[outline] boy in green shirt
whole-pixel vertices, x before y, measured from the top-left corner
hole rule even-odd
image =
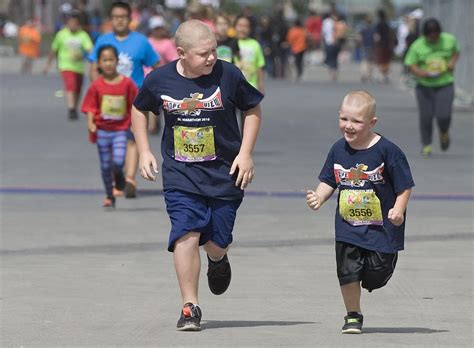
[[[84,70],[84,62],[85,54],[91,51],[93,44],[89,36],[85,31],[81,29],[79,17],[76,13],[70,15],[67,19],[65,28],[59,31],[53,40],[50,53],[45,67],[43,71],[45,75],[49,70],[52,61],[56,55],[58,62],[58,68],[61,73],[66,93],[67,104],[69,111],[69,119],[74,120],[78,118],[76,109],[78,103],[82,85]]]

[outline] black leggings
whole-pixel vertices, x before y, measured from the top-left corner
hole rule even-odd
[[[440,87],[428,87],[420,85],[417,85],[416,90],[416,95],[419,111],[419,124],[421,139],[423,146],[432,144],[433,123],[433,119],[436,118],[439,129],[440,132],[444,133],[448,132],[450,126],[451,120],[452,107],[454,99],[454,85],[452,84]]]

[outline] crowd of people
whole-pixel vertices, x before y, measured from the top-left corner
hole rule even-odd
[[[154,6],[131,6],[130,30],[147,36],[153,48],[161,57],[160,64],[164,64],[176,58],[173,37],[178,26],[186,19],[198,19],[204,21],[222,39],[237,39],[244,47],[243,39],[254,39],[258,44],[259,67],[266,76],[276,79],[289,79],[300,82],[304,77],[304,66],[324,64],[328,69],[330,80],[337,81],[339,74],[339,65],[348,55],[360,56],[361,66],[361,82],[375,81],[389,83],[390,63],[395,58],[403,59],[409,47],[419,35],[420,31],[419,15],[406,15],[396,29],[388,20],[383,10],[367,15],[363,20],[349,24],[344,13],[333,3],[327,13],[320,13],[310,10],[307,15],[288,19],[282,9],[276,8],[273,15],[254,15],[249,7],[245,7],[240,15],[223,13],[210,6],[191,7],[186,10],[169,10],[160,5]],[[87,32],[93,43],[101,34],[113,31],[112,19],[96,9],[86,11],[84,4],[75,9],[67,3],[61,6],[60,15],[55,26],[58,32],[73,12],[78,18],[82,29]],[[39,56],[41,34],[33,19],[28,19],[18,32],[20,54],[25,57],[22,72],[30,72],[33,60]],[[241,17],[245,17],[249,24],[246,34],[237,29]],[[409,71],[405,69],[403,77],[409,84]],[[233,47],[233,54],[239,56]],[[373,21],[374,14],[378,19]],[[146,74],[150,71],[145,68]]]
[[[226,291],[231,281],[231,269],[228,255],[234,223],[245,190],[254,177],[253,150],[262,120],[260,105],[265,93],[265,76],[284,77],[287,73],[287,55],[291,53],[296,69],[295,80],[301,79],[304,72],[304,55],[307,50],[323,48],[326,54],[325,61],[333,81],[338,79],[338,54],[347,41],[348,25],[334,5],[325,20],[313,13],[304,22],[297,18],[289,28],[278,12],[277,18],[262,17],[258,19],[247,12],[234,17],[221,13],[213,15],[206,11],[191,12],[188,18],[175,21],[156,9],[137,15],[127,2],[113,3],[109,13],[110,31],[92,38],[82,27],[80,13],[72,12],[67,15],[65,25],[55,36],[44,72],[48,72],[55,56],[64,82],[69,120],[76,120],[87,59],[89,63],[90,82],[80,108],[86,117],[90,141],[97,144],[102,178],[106,194],[103,206],[113,210],[118,196],[136,197],[137,170],[144,179],[155,181],[159,168],[149,144],[150,125],[159,113],[164,113],[163,137],[161,142],[164,198],[171,223],[168,250],[172,252],[183,305],[177,325],[178,330],[200,330],[202,313],[198,297],[200,266],[199,246],[203,246],[208,258],[208,284],[212,293],[219,295]],[[361,288],[371,291],[385,286],[394,271],[399,251],[403,250],[406,207],[414,184],[406,156],[396,145],[373,130],[377,122],[375,97],[364,91],[352,91],[343,98],[338,120],[342,137],[331,149],[323,166],[316,189],[307,191],[307,205],[316,211],[338,190],[338,206],[336,212],[336,245],[337,275],[347,313],[342,333],[362,333],[363,317],[360,304]],[[424,157],[431,154],[433,118],[439,121],[441,150],[448,150],[455,65],[459,57],[459,50],[455,37],[443,32],[437,19],[428,19],[423,26],[422,36],[406,47],[404,63],[417,80],[416,94],[420,112],[420,128]],[[388,80],[389,64],[396,42],[384,11],[378,11],[378,23],[373,26],[369,17],[360,32],[364,64],[363,82],[369,80],[372,61],[376,64],[384,80]],[[32,23],[28,22],[20,31],[22,40],[29,48],[20,45],[20,51],[26,58],[21,70],[28,71],[39,50],[30,48],[41,40]]]

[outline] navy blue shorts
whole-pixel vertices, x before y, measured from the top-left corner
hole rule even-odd
[[[166,207],[171,223],[171,228],[168,246],[168,251],[173,252],[175,243],[181,237],[190,232],[200,232],[200,238],[199,245],[203,245],[210,240],[220,247],[225,248],[232,243],[233,238],[232,233],[237,211],[243,199],[231,200],[227,200],[217,199],[174,189],[164,191]]]

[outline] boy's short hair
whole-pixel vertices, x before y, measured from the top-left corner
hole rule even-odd
[[[360,109],[362,113],[366,116],[371,118],[375,117],[376,109],[376,103],[375,99],[369,92],[362,90],[356,90],[348,92],[343,100],[342,105],[350,105]]]
[[[109,16],[110,16],[114,8],[120,8],[125,9],[128,13],[129,18],[131,15],[131,8],[130,4],[127,3],[122,1],[115,1],[111,6],[109,12]]]
[[[176,47],[181,47],[187,49],[195,46],[195,44],[200,42],[203,40],[210,39],[214,37],[213,33],[209,26],[203,22],[199,20],[192,19],[182,23],[178,28],[175,34],[175,41]]]

